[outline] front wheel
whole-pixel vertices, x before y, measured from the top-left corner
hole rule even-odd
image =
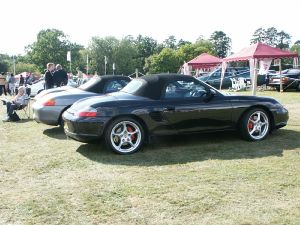
[[[296,88],[297,91],[300,91],[300,81],[299,81]]]
[[[241,121],[240,128],[241,134],[243,138],[249,141],[257,141],[262,140],[268,135],[270,128],[270,120],[268,114],[262,109],[257,109],[249,110],[243,117]]]
[[[109,125],[106,130],[105,135],[105,140],[108,147],[112,149],[116,153],[125,155],[127,154],[131,154],[138,151],[141,147],[144,141],[144,132],[143,128],[139,122],[134,119],[128,117],[120,118],[115,120],[111,123]]]

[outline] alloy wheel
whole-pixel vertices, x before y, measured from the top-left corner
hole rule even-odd
[[[268,132],[269,126],[269,121],[268,117],[264,112],[260,111],[255,111],[255,112],[251,114],[248,120],[247,125],[248,132],[251,137],[256,140],[259,140],[264,138]]]
[[[111,130],[110,137],[110,141],[114,149],[119,152],[124,153],[129,153],[135,151],[139,146],[142,138],[142,134],[140,129],[138,125],[130,121],[122,121],[116,124],[115,124]]]

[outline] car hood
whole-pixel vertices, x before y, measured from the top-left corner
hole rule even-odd
[[[237,101],[242,101],[249,102],[253,101],[258,102],[267,102],[275,104],[280,103],[277,100],[271,97],[252,96],[237,95],[231,94],[225,94],[226,98],[231,100],[232,102]]]

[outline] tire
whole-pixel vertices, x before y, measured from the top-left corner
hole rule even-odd
[[[280,87],[276,87],[276,91],[279,92],[280,92]]]
[[[107,146],[116,153],[124,155],[131,154],[137,152],[142,146],[145,139],[144,135],[145,135],[144,129],[140,123],[134,119],[129,117],[123,117],[114,120],[109,124],[105,131],[105,141]]]
[[[62,116],[60,116],[59,120],[59,124],[58,124],[61,129],[64,129],[64,119],[63,121]]]
[[[259,141],[265,139],[268,134],[269,134],[271,125],[271,121],[266,111],[260,108],[254,108],[245,113],[242,118],[240,122],[240,133],[243,139],[250,141]]]
[[[300,82],[299,80],[296,88],[297,91],[300,91]]]

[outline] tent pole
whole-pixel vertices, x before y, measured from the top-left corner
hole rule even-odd
[[[280,93],[284,92],[283,91],[282,80],[282,75],[281,77],[282,71],[281,59],[279,59],[279,68],[280,82]]]
[[[252,95],[256,96],[254,95],[256,95],[257,85],[257,71],[256,66],[257,68],[257,61],[259,60],[255,59],[254,60],[254,68],[252,82]]]

